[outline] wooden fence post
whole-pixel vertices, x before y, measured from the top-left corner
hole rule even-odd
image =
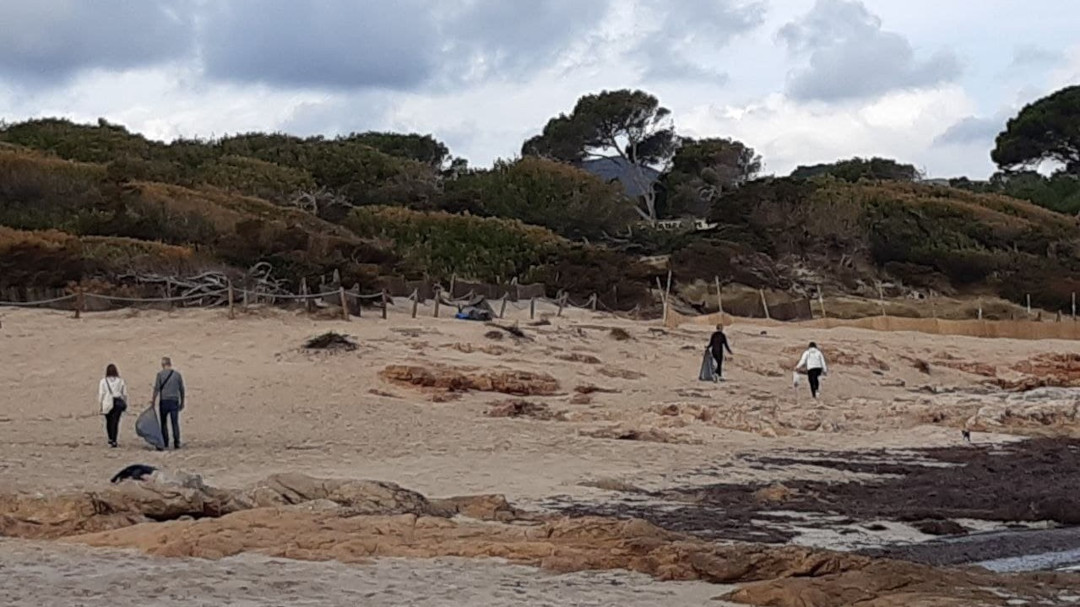
[[[887,315],[885,306],[882,283],[879,281],[877,286],[879,291],[879,303],[881,311],[881,314],[883,317]]]
[[[598,297],[596,293],[593,293],[590,300],[591,306],[592,311],[595,312],[597,311],[597,303]]]
[[[820,288],[818,292],[818,297],[819,305],[821,310],[822,318],[827,320],[827,315],[822,292]]]
[[[382,319],[386,320],[388,316],[388,299],[387,292],[384,288],[381,293],[381,301],[382,307],[381,313],[382,315]]]
[[[764,291],[763,289],[759,289],[759,293],[763,307],[766,319],[771,321],[771,316]]]
[[[1028,294],[1026,296],[1026,303],[1027,313],[1029,317],[1032,313],[1031,296],[1032,295]]]
[[[978,320],[982,320],[983,318],[983,310],[982,301],[981,298],[978,302]]]
[[[535,318],[536,300],[535,295],[530,301],[530,320],[536,319]]]
[[[350,315],[347,296],[344,286],[339,283],[339,295],[342,309],[343,321],[350,321]]]
[[[434,313],[434,318],[439,318],[440,307],[441,303],[441,295],[442,291],[440,287],[435,288]]]
[[[505,317],[505,313],[507,305],[507,298],[505,295],[503,296],[500,308],[499,317],[501,319]]]
[[[667,277],[666,287],[663,294],[663,321],[666,322],[669,314],[669,300],[673,273],[670,268]]]
[[[76,298],[75,313],[74,318],[77,319],[81,318],[81,315],[85,308],[85,295],[83,287],[81,285],[76,288]]]
[[[724,311],[722,301],[722,293],[721,284],[718,276],[714,276],[714,280],[717,291],[718,305],[718,311],[722,318]]]
[[[613,308],[618,311],[618,299],[617,284],[612,286],[614,287],[612,289],[613,293]]]
[[[300,294],[302,299],[304,303],[305,308],[308,312],[312,311],[311,301],[308,297],[309,293],[306,278],[302,278],[300,285]]]
[[[229,310],[228,315],[229,319],[235,319],[235,308],[234,303],[235,301],[233,284],[230,279],[227,286],[228,292],[228,306]]]
[[[456,298],[455,290],[456,284],[456,273],[454,273],[451,278],[450,285],[450,295],[451,300]]]
[[[414,320],[417,316],[418,308],[418,301],[419,297],[418,290],[413,289],[415,290],[411,296],[412,302],[412,307],[411,316]]]

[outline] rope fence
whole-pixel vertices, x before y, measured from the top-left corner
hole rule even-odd
[[[339,284],[337,289],[328,289],[326,284],[315,293],[306,293],[306,284],[301,283],[301,293],[296,294],[277,289],[263,290],[237,287],[232,284],[169,297],[136,297],[89,292],[82,289],[52,297],[47,289],[32,291],[40,297],[23,301],[0,299],[0,308],[39,308],[50,306],[73,312],[76,319],[83,313],[110,308],[88,308],[88,301],[121,306],[163,304],[191,304],[198,307],[227,307],[230,318],[235,318],[235,307],[300,301],[311,313],[321,308],[340,311],[342,320],[363,317],[372,306],[386,320],[392,306],[399,315],[402,301],[412,318],[418,318],[423,305],[424,313],[435,318],[446,317],[443,308],[460,311],[470,307],[480,307],[492,318],[505,318],[509,311],[519,318],[537,319],[539,304],[555,308],[554,315],[559,317],[568,309],[639,319],[642,310],[639,304],[629,311],[613,309],[597,293],[584,300],[578,300],[561,291],[555,298],[536,295],[524,300],[505,293],[501,298],[491,298],[472,289],[457,297],[448,296],[450,292],[438,286],[424,294],[416,287],[407,295],[392,296],[387,289],[363,294],[356,285],[349,291]],[[669,292],[665,289],[663,295],[665,325],[672,328],[687,324],[707,324],[742,322],[791,323],[799,326],[823,328],[849,327],[888,331],[909,331],[947,335],[963,335],[979,337],[1008,337],[1022,339],[1080,339],[1080,329],[1074,306],[1071,317],[1074,322],[1062,323],[1066,315],[1058,311],[1056,323],[1041,322],[1041,312],[1036,316],[1039,320],[992,321],[984,318],[982,304],[980,300],[977,320],[948,321],[936,318],[906,318],[887,315],[883,296],[881,316],[842,321],[827,315],[823,299],[818,298],[821,314],[820,318],[790,321],[775,313],[778,307],[761,296],[761,306],[766,310],[764,319],[741,315],[726,299],[716,298],[721,311],[714,314],[687,315],[671,309]],[[549,307],[545,314],[553,314]]]
[[[336,273],[333,282],[321,281],[316,292],[308,292],[306,280],[300,282],[300,293],[288,292],[277,282],[252,285],[249,278],[244,286],[234,285],[225,277],[197,286],[191,283],[196,279],[169,279],[140,281],[144,292],[149,284],[160,286],[163,293],[170,293],[175,285],[185,287],[180,295],[143,297],[97,293],[78,287],[72,293],[54,289],[0,289],[0,308],[49,308],[72,311],[78,319],[82,313],[102,311],[125,306],[156,305],[228,308],[230,318],[235,317],[236,306],[303,304],[310,313],[320,309],[341,310],[341,319],[365,316],[373,307],[385,320],[392,308],[400,314],[402,300],[416,319],[424,308],[424,315],[440,317],[444,307],[460,311],[469,306],[481,306],[495,318],[513,317],[537,319],[538,305],[551,306],[542,313],[562,316],[566,309],[639,318],[642,312],[640,304],[630,310],[618,309],[618,292],[614,288],[602,294],[595,293],[585,299],[574,299],[566,291],[549,298],[535,285],[488,285],[458,281],[448,289],[430,281],[387,283],[389,287],[373,292],[361,292],[358,285],[347,291]],[[761,289],[754,301],[748,301],[746,292],[741,292],[730,298],[722,292],[722,284],[717,277],[714,290],[709,288],[704,295],[717,313],[695,313],[685,306],[674,309],[669,281],[666,286],[659,278],[656,286],[662,297],[663,317],[666,324],[705,324],[747,319],[789,322],[827,321],[836,325],[839,320],[821,296],[794,301],[772,302]],[[908,318],[887,307],[883,291],[879,287],[880,318]],[[939,324],[919,323],[917,315],[912,322],[912,330],[922,332],[944,331]],[[979,299],[976,320],[1004,320],[999,309],[984,316],[983,302]],[[1075,293],[1070,310],[1056,312],[1057,321],[1078,319]],[[1027,321],[1043,321],[1043,312],[1034,310],[1029,296],[1026,308]],[[893,327],[904,321],[880,321],[876,325]],[[939,315],[932,298],[928,303],[935,321]],[[1023,330],[1041,336],[1047,329]],[[887,305],[904,307],[903,302],[889,301]],[[981,335],[991,330],[981,325],[977,332]],[[951,326],[945,334],[957,334],[958,329]],[[706,304],[693,304],[693,309],[702,310]],[[497,287],[500,297],[493,297],[490,292]],[[1011,334],[1020,330],[994,329]],[[862,305],[874,300],[860,300]],[[1071,330],[1066,338],[1073,339]],[[1014,316],[1010,320],[1025,320]]]
[[[26,302],[0,301],[0,307],[36,307],[75,300],[77,296],[73,294],[65,296],[43,300]]]
[[[224,295],[228,292],[227,288],[216,291],[186,295],[174,297],[150,298],[137,298],[114,296],[90,293],[84,293],[83,296],[87,298],[93,298],[111,302],[126,303],[171,303],[191,301]],[[71,298],[77,298],[79,295],[72,295]]]
[[[374,301],[383,318],[387,318],[389,308],[396,305],[388,290],[368,293],[360,292],[358,286],[348,291],[341,285],[337,289],[306,293],[306,284],[302,282],[300,294],[276,290],[270,291],[239,288],[229,284],[223,288],[165,297],[136,297],[95,293],[79,289],[62,296],[24,301],[0,301],[0,308],[35,308],[60,304],[68,304],[64,309],[73,310],[77,319],[88,310],[87,301],[97,301],[122,307],[159,304],[192,304],[196,307],[228,307],[230,318],[235,318],[235,307],[288,302],[303,302],[311,312],[317,307],[340,306],[343,320],[364,315],[364,307]],[[476,306],[484,307],[496,318],[504,318],[508,310],[515,312],[527,311],[530,319],[536,319],[538,303],[557,308],[555,314],[560,317],[565,309],[572,309],[635,316],[641,310],[639,305],[629,312],[615,310],[603,303],[597,293],[580,302],[561,292],[557,297],[535,296],[521,301],[507,294],[494,300],[472,290],[460,296],[448,297],[448,291],[436,286],[430,299],[422,297],[418,288],[402,299],[411,305],[412,318],[418,317],[420,306],[434,307],[433,316],[438,318],[443,307],[460,310]]]
[[[277,293],[271,293],[243,290],[245,289],[238,289],[233,292],[242,295],[251,295],[259,298],[263,298],[275,300],[282,300],[293,301],[324,298],[339,295],[339,291],[329,291],[318,293],[293,295],[295,294]]]

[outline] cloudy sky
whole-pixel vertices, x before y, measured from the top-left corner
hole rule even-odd
[[[209,137],[254,130],[329,135],[368,130],[431,132],[476,166],[517,154],[523,140],[539,131],[549,117],[570,110],[579,95],[611,88],[641,88],[656,94],[673,112],[681,135],[736,137],[762,152],[768,173],[785,174],[799,164],[827,162],[841,157],[883,155],[914,163],[932,176],[988,176],[993,169],[988,156],[995,135],[1021,106],[1063,86],[1080,83],[1080,11],[1072,0],[331,0],[1,0],[0,9],[0,119],[11,121],[38,116],[64,116],[84,122],[104,117],[155,138]]]

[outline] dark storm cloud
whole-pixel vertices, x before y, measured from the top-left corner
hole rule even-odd
[[[50,84],[64,79],[82,70],[95,68],[126,69],[147,66],[187,55],[193,48],[193,27],[190,0],[96,0],[92,2],[75,0],[1,0],[0,5],[0,77],[25,84],[38,83]]]
[[[609,0],[533,0],[527,3],[500,0],[328,0],[301,3],[294,0],[235,0],[211,7],[200,36],[207,73],[214,78],[301,87],[414,90],[431,83],[451,84],[469,80],[526,78],[557,60],[569,46],[587,36],[607,13]]]
[[[980,118],[972,116],[955,123],[934,139],[934,145],[948,145],[991,144],[999,133],[1004,129],[1006,118]]]
[[[956,80],[962,72],[959,60],[949,51],[939,51],[922,61],[918,60],[910,43],[903,35],[883,30],[880,19],[868,11],[862,2],[851,0],[818,0],[811,11],[802,18],[783,27],[778,36],[794,54],[809,56],[809,66],[790,75],[787,87],[788,93],[796,99],[830,102],[874,97],[896,90],[925,88]]]
[[[436,69],[440,43],[434,16],[429,8],[432,3],[420,0],[323,0],[316,2],[298,2],[294,0],[234,0],[213,4],[204,18],[200,39],[203,59],[208,75],[220,79],[300,87],[409,89],[429,80]]]
[[[638,5],[655,18],[661,25],[643,38],[634,48],[632,55],[645,69],[644,78],[652,79],[726,80],[726,75],[714,67],[723,58],[715,56],[735,37],[758,27],[764,21],[765,3],[757,1],[715,0],[684,0],[677,2],[666,2],[662,0],[642,0]]]

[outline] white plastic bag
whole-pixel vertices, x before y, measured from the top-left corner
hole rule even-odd
[[[794,371],[793,374],[793,388],[798,388],[800,384],[801,378],[800,374],[796,371]]]

